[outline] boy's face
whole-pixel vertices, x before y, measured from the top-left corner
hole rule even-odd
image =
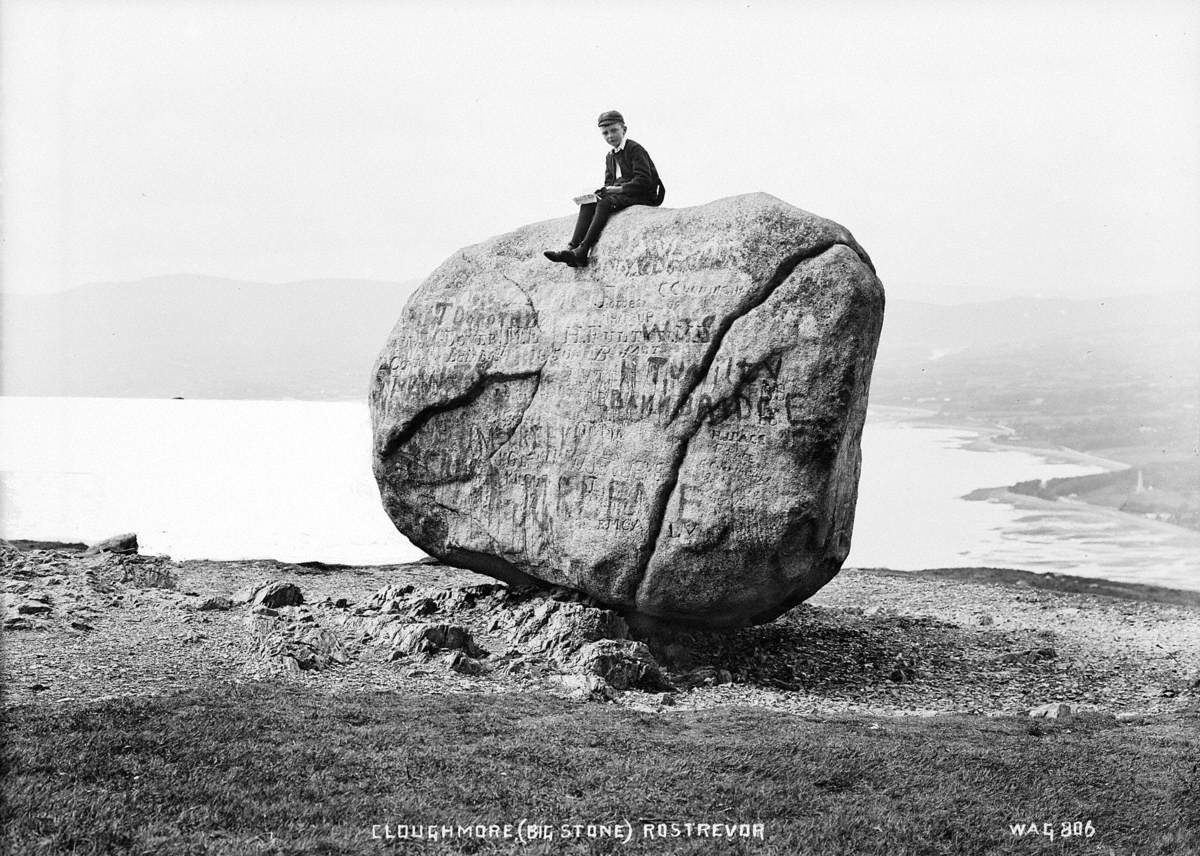
[[[601,126],[601,132],[604,139],[611,147],[616,148],[620,146],[625,136],[625,126],[621,123],[614,122]]]

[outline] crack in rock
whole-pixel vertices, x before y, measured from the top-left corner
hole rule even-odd
[[[707,351],[699,364],[690,370],[682,391],[668,419],[668,424],[674,423],[684,405],[707,376],[727,334],[735,322],[766,302],[801,262],[821,255],[836,246],[845,246],[853,252],[853,247],[837,239],[829,239],[785,259],[776,269],[775,273],[721,320],[712,334]]]
[[[495,445],[483,463],[490,463],[494,457],[513,437],[523,422],[526,414],[533,402],[540,388],[541,380],[541,370],[535,375],[535,381],[533,390],[530,395],[528,400],[522,408],[517,420],[512,427],[507,433],[502,441]]]
[[[711,415],[709,424],[719,424],[729,419],[728,404],[740,398],[742,391],[759,377],[764,368],[768,366],[772,359],[780,358],[796,346],[792,344],[772,349],[756,361],[745,365],[738,378],[727,393],[714,399],[707,409],[702,413],[697,414],[699,418]]]
[[[391,430],[379,454],[380,460],[389,461],[434,416],[469,405],[479,398],[493,384],[528,379],[532,377],[539,378],[544,368],[544,364],[534,369],[518,372],[480,373],[463,392],[442,402],[425,407],[416,413],[404,426]]]
[[[770,278],[724,318],[715,330],[703,359],[687,379],[687,383],[666,424],[673,424],[683,406],[707,376],[726,336],[735,322],[766,302],[791,274],[800,263],[819,256],[837,246],[845,246],[863,259],[854,247],[838,239],[830,239],[784,259]],[[702,427],[705,414],[695,412],[695,420],[678,442],[666,477],[661,484],[650,507],[646,539],[639,550],[638,565],[635,576],[635,607],[651,561],[656,552],[670,499],[674,492],[692,440]]]

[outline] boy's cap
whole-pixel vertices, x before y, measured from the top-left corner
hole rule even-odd
[[[616,123],[626,124],[621,112],[614,110],[604,112],[599,116],[598,125],[601,127],[607,124]]]

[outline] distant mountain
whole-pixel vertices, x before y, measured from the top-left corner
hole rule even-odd
[[[1200,293],[1177,293],[1095,300],[1015,299],[944,307],[894,300],[888,305],[871,387],[871,402],[924,407],[952,417],[975,417],[1007,424],[1024,440],[1054,443],[1085,450],[1112,450],[1142,447],[1144,455],[1196,455],[1200,417]]]
[[[6,395],[55,396],[336,399],[365,397],[373,362],[417,281],[400,283],[357,280],[312,280],[278,285],[179,274],[126,283],[95,284],[52,295],[0,294],[3,365],[1,392]]]
[[[1197,341],[1196,333],[1200,322],[1200,293],[1179,292],[1162,294],[1086,300],[1019,298],[953,305],[938,305],[891,299],[887,305],[882,345],[897,355],[929,356],[935,359],[968,350],[1019,349],[1058,343],[1068,348],[1091,342],[1091,350],[1137,360],[1159,361],[1157,344],[1166,344],[1173,348],[1184,340]]]
[[[324,279],[273,285],[182,274],[126,283],[96,284],[49,296],[2,295],[3,395],[340,399],[365,397],[372,363],[416,283]],[[1020,426],[1031,439],[1067,438],[1076,449],[1154,443],[1169,437],[1176,446],[1194,441],[1197,398],[1200,391],[1200,302],[1196,294],[1085,300],[1023,298],[948,306],[889,299],[871,389],[872,403],[917,405],[957,416],[979,416]]]

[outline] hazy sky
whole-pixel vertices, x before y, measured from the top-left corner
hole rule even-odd
[[[1022,294],[1074,296],[1197,288],[1200,269],[1200,5],[1193,2],[954,2],[603,3],[573,10],[566,3],[320,2],[316,0],[203,2],[10,1],[1,3],[3,288],[32,292],[181,272],[271,281],[326,277],[422,278],[454,250],[526,223],[573,213],[570,197],[600,184],[605,149],[594,120],[603,109],[622,109],[632,137],[649,148],[668,188],[667,207],[688,206],[742,192],[763,191],[847,225],[871,254],[892,297],[954,301]]]

